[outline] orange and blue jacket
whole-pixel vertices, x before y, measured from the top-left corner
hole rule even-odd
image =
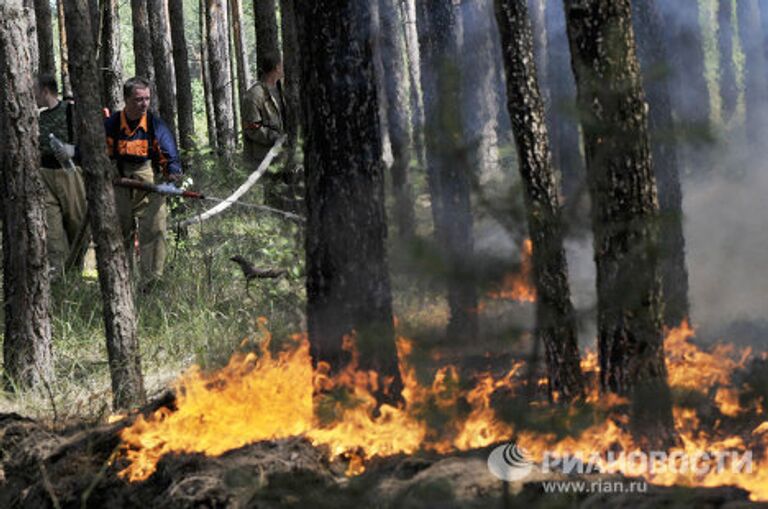
[[[182,173],[178,150],[172,133],[166,124],[156,115],[148,113],[141,118],[135,129],[131,130],[124,112],[118,110],[104,120],[106,134],[108,155],[111,159],[140,164],[150,160],[160,168],[165,175]]]

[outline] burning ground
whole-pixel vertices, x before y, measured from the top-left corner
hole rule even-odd
[[[568,500],[646,504],[650,500],[666,503],[683,500],[717,505],[736,500],[768,501],[768,419],[764,414],[767,358],[724,344],[704,350],[695,344],[693,330],[686,324],[669,332],[665,342],[670,383],[675,393],[675,421],[680,443],[668,453],[689,457],[702,454],[735,453],[740,460],[751,453],[752,473],[701,468],[679,473],[671,471],[621,471],[623,466],[587,457],[590,453],[629,452],[636,449],[626,425],[626,401],[597,392],[596,355],[588,353],[581,364],[594,383],[586,402],[566,409],[546,402],[545,380],[530,376],[523,361],[489,358],[485,366],[446,365],[434,354],[428,379],[413,362],[418,353],[410,340],[398,338],[398,352],[405,385],[403,408],[377,407],[372,392],[379,382],[373,372],[361,372],[353,361],[346,370],[331,377],[322,365],[313,371],[306,337],[297,335],[275,352],[264,320],[255,351],[235,354],[223,369],[209,373],[193,366],[176,382],[174,391],[148,408],[97,427],[55,430],[13,414],[0,417],[0,439],[3,455],[0,507],[79,506],[84,499],[91,507],[147,506],[279,506],[312,502],[331,507],[367,501],[379,506],[426,506],[439,499],[462,507],[506,498],[544,504],[542,481],[556,479],[647,479],[652,485],[647,493],[617,496],[604,493],[560,494]],[[493,446],[513,440],[539,464],[530,477],[506,487],[488,472],[486,460]],[[581,455],[593,472],[577,477],[542,471],[540,463],[547,455]],[[346,342],[354,356],[354,340]]]

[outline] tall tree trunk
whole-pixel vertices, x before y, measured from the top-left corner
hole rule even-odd
[[[179,140],[182,151],[187,153],[195,148],[195,133],[193,100],[187,43],[185,32],[183,0],[169,0],[169,14],[173,51],[173,56],[176,84],[176,100],[178,115]]]
[[[733,50],[733,0],[718,0],[717,29],[720,74],[719,79],[721,98],[721,112],[724,123],[728,123],[736,109],[739,94],[736,78],[736,73]]]
[[[294,210],[299,210],[303,207],[301,202],[303,175],[300,155],[297,149],[301,123],[300,119],[302,108],[300,95],[301,85],[300,80],[301,68],[297,21],[295,11],[295,0],[280,0],[280,12],[284,74],[283,87],[285,105],[284,122],[287,138],[284,148],[284,165],[281,174],[288,186],[288,194],[290,198],[287,205]]]
[[[152,58],[154,65],[156,91],[159,98],[159,109],[160,115],[172,132],[176,132],[176,108],[174,63],[173,59],[169,24],[167,16],[167,0],[148,0],[148,13],[152,47]]]
[[[471,2],[462,3],[461,14],[463,29],[463,38],[461,50],[462,110],[464,132],[471,155],[471,163],[481,184],[488,181],[500,172],[497,134],[498,130],[497,124],[499,101],[496,93],[494,75],[497,71],[494,58],[492,35],[493,0],[475,0]]]
[[[243,8],[240,0],[230,0],[231,21],[235,50],[235,57],[237,66],[238,84],[238,91],[241,102],[251,84],[251,78],[246,48],[244,43],[243,28]]]
[[[766,105],[768,98],[765,56],[763,48],[763,36],[757,0],[738,0],[737,7],[740,39],[745,58],[745,95],[746,117],[745,124],[748,143],[758,149],[764,142],[764,135],[766,131],[766,125],[765,116],[768,111]]]
[[[585,141],[587,170],[591,197],[598,295],[598,339],[601,387],[605,390],[629,396],[632,403],[631,425],[638,443],[655,449],[671,445],[674,431],[670,393],[666,379],[661,318],[662,304],[657,255],[658,247],[656,227],[658,207],[647,128],[647,115],[632,27],[630,0],[565,0],[567,24]]]
[[[54,53],[53,31],[52,24],[52,16],[50,0],[34,0],[36,19],[37,37],[37,41],[39,60],[39,74],[46,74],[55,75],[56,69],[56,65]]]
[[[232,114],[232,124],[233,134],[236,146],[239,142],[239,135],[240,127],[239,123],[240,97],[239,90],[235,83],[240,83],[240,78],[237,72],[234,36],[234,29],[229,21],[231,18],[231,13],[228,9],[227,33],[227,37],[229,60],[229,65],[231,80]],[[227,2],[229,10],[231,8],[231,2]]]
[[[257,80],[261,80],[261,74],[263,67],[263,57],[270,54],[276,55],[280,55],[280,49],[278,39],[278,29],[276,11],[276,0],[254,0],[254,11],[256,42]]]
[[[235,140],[233,128],[234,116],[232,109],[232,79],[230,71],[229,45],[226,0],[205,0],[206,7],[205,11],[207,36],[208,63],[212,93],[216,131],[217,146],[220,154],[227,159],[231,156],[235,146]]]
[[[156,110],[158,106],[158,96],[155,84],[155,74],[152,49],[152,39],[149,25],[148,0],[131,0],[132,23],[133,29],[133,46],[135,62],[135,70],[136,76],[142,77],[148,80],[152,83],[152,95],[151,104],[152,108]]]
[[[425,124],[423,96],[421,92],[420,57],[418,34],[416,23],[416,13],[415,0],[405,0],[398,3],[400,8],[406,53],[409,84],[410,121],[412,134],[413,150],[422,169],[426,166],[425,142],[424,137]]]
[[[582,145],[576,109],[576,89],[573,75],[570,71],[570,57],[563,4],[559,1],[549,1],[546,11],[547,52],[547,62],[545,86],[545,95],[549,99],[545,105],[548,131],[550,138],[554,169],[559,172],[563,196],[567,205],[571,206],[586,189],[585,178],[584,158],[582,154]]]
[[[60,56],[61,72],[62,94],[64,98],[71,98],[72,94],[71,83],[69,75],[68,44],[64,8],[63,4],[64,0],[58,0],[57,3],[59,36],[60,40]]]
[[[404,239],[411,239],[415,233],[413,196],[409,180],[409,168],[411,156],[409,129],[406,65],[403,56],[402,22],[395,0],[378,0],[381,37],[380,51],[382,59],[386,64],[386,69],[383,75],[384,88],[383,93],[385,101],[390,144],[392,149],[393,161],[390,170],[392,187],[395,200],[395,221],[399,236]]]
[[[533,38],[533,49],[539,83],[545,83],[548,57],[547,28],[546,24],[547,6],[546,0],[528,0],[528,7],[530,16]],[[548,97],[546,97],[546,89],[540,86],[538,91],[542,96],[545,106],[548,101]]]
[[[34,0],[23,0],[22,3],[23,11],[26,18],[26,35],[28,43],[28,48],[30,63],[30,68],[33,74],[34,75],[38,73],[39,63],[39,55],[37,29],[36,13],[35,9]]]
[[[33,387],[51,381],[53,374],[51,327],[49,312],[50,305],[49,266],[47,258],[44,189],[38,172],[39,160],[37,109],[33,93],[34,87],[27,30],[28,18],[19,0],[7,0],[0,5],[0,139],[4,140],[0,159],[0,201],[2,208],[3,281],[5,328],[3,339],[3,356],[6,381],[17,387]]]
[[[458,56],[453,6],[451,0],[424,0],[417,3],[417,22],[421,61],[421,77],[425,111],[427,169],[436,237],[446,260],[448,284],[448,300],[451,314],[448,329],[448,338],[471,340],[477,333],[477,296],[472,268],[473,230],[469,191],[469,150],[463,143],[460,109],[460,71],[456,61]]]
[[[67,0],[65,4],[68,30],[70,36],[70,57],[73,86],[79,99],[75,117],[75,128],[79,138],[90,217],[90,225],[96,244],[97,267],[101,292],[113,396],[113,405],[115,409],[132,407],[141,404],[145,398],[141,372],[139,347],[129,270],[115,207],[114,191],[109,177],[111,164],[104,149],[103,119],[99,102],[100,77],[97,70],[86,0]]]
[[[664,24],[665,43],[669,50],[672,106],[677,120],[681,138],[685,144],[681,153],[682,161],[688,165],[689,169],[698,172],[707,167],[706,152],[692,146],[702,141],[710,129],[710,97],[705,75],[705,61],[702,30],[699,18],[699,1],[680,1],[674,2],[662,1],[657,4]]]
[[[532,30],[526,3],[518,0],[496,0],[496,17],[502,41],[506,75],[508,108],[511,119],[519,157],[519,167],[525,191],[528,224],[533,250],[534,279],[537,292],[537,334],[541,342],[545,345],[550,395],[553,399],[568,401],[584,395],[584,378],[580,368],[576,321],[570,295],[567,264],[563,242],[563,231],[556,179],[552,165],[545,119],[544,104],[539,90],[534,54]]]
[[[349,357],[342,347],[342,336],[355,331],[362,369],[378,371],[388,389],[378,388],[379,401],[398,400],[402,386],[395,349],[391,296],[386,253],[386,225],[378,111],[373,62],[370,4],[363,2],[336,2],[332,0],[318,0],[295,12],[300,19],[300,36],[304,106],[305,160],[311,171],[307,172],[307,205],[308,213],[306,239],[308,329],[313,360],[329,362],[333,369],[340,369]]]
[[[118,0],[103,0],[101,12],[100,53],[98,57],[101,63],[101,68],[103,79],[103,92],[101,96],[104,104],[112,111],[122,109],[123,104],[122,81],[122,71],[120,27]]]
[[[653,168],[657,185],[660,214],[659,223],[660,268],[664,304],[664,324],[668,327],[678,327],[689,314],[688,287],[688,273],[685,258],[685,243],[683,225],[682,192],[679,174],[679,164],[673,135],[674,129],[668,80],[659,79],[659,69],[668,68],[668,60],[662,32],[662,26],[655,0],[632,0],[633,24],[637,41],[637,52],[642,71],[644,85],[649,106],[648,123],[651,140]]]
[[[207,36],[207,27],[205,11],[206,9],[205,0],[200,0],[199,5],[200,49],[201,71],[201,75],[205,100],[205,106],[208,141],[209,145],[213,148],[217,148],[216,123],[213,98],[212,86],[211,82]]]

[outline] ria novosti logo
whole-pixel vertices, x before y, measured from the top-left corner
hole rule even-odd
[[[487,461],[489,471],[498,478],[505,481],[516,481],[521,480],[527,477],[533,469],[534,465],[525,449],[511,442],[510,443],[496,447],[490,454]]]

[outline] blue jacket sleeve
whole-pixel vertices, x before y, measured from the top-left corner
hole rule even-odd
[[[160,119],[154,116],[155,128],[155,138],[157,145],[160,165],[168,174],[182,174],[182,169],[178,151],[173,134],[165,123]]]

